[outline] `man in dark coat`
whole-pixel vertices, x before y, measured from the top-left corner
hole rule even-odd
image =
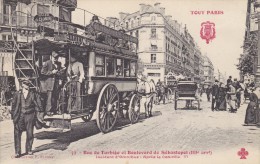
[[[209,85],[206,89],[206,93],[208,102],[210,101],[211,87]]]
[[[18,158],[21,156],[21,136],[23,131],[26,131],[26,154],[30,155],[34,154],[32,152],[32,146],[34,138],[33,132],[34,126],[36,122],[37,121],[44,122],[41,120],[37,120],[36,114],[43,111],[43,109],[41,105],[41,101],[39,95],[34,92],[35,91],[30,90],[30,82],[27,78],[21,81],[21,83],[22,89],[14,94],[14,96],[12,101],[11,116],[13,120],[14,126],[14,131],[15,153],[15,157]]]
[[[53,51],[52,52],[51,59],[45,62],[41,70],[41,74],[44,75],[44,79],[41,82],[41,86],[42,92],[47,92],[47,97],[45,113],[49,116],[53,115],[54,112],[58,112],[54,109],[58,108],[55,105],[58,99],[58,92],[59,94],[58,87],[58,81],[57,74],[61,66],[60,62],[58,62],[59,53],[58,55],[57,52]]]
[[[227,85],[228,87],[231,82],[232,84],[232,76],[229,76],[229,79],[227,81]]]
[[[211,107],[212,111],[216,110],[217,112],[218,108],[218,99],[217,101],[219,89],[218,82],[220,81],[216,80],[215,81],[215,82],[213,86],[212,87],[212,103]]]

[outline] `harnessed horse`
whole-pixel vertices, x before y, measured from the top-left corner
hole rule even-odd
[[[145,109],[145,116],[147,117],[151,117],[152,115],[153,102],[154,100],[153,101],[155,94],[155,84],[151,81],[152,82],[148,82],[148,81],[138,77],[137,90],[137,92],[141,97],[142,95],[142,99],[145,99],[144,105]]]

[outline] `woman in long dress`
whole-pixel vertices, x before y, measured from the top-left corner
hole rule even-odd
[[[246,112],[245,119],[244,123],[247,124],[255,124],[256,122],[256,112],[257,108],[259,108],[258,102],[258,98],[256,94],[254,93],[250,93],[249,101],[250,99],[250,101],[247,107]]]
[[[226,100],[227,89],[223,83],[220,85],[218,97],[219,109],[220,110],[226,110],[227,107]]]

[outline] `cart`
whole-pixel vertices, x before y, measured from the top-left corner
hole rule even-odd
[[[51,116],[45,116],[44,119],[50,122],[52,127],[67,129],[71,129],[71,121],[78,118],[82,118],[86,122],[90,121],[95,112],[97,125],[101,132],[106,133],[112,130],[120,116],[129,118],[132,124],[137,123],[140,113],[140,97],[135,93],[137,80],[137,61],[138,57],[136,52],[138,40],[134,37],[126,34],[124,32],[112,29],[97,22],[91,22],[87,27],[71,23],[66,27],[74,30],[69,30],[65,33],[58,31],[52,30],[46,27],[39,26],[41,36],[27,44],[21,44],[14,42],[17,49],[15,60],[16,79],[30,78],[34,89],[43,94],[41,90],[41,81],[43,77],[40,72],[44,62],[50,58],[52,50],[57,51],[65,59],[66,65],[69,65],[71,57],[75,57],[83,64],[85,77],[83,81],[80,85],[80,94],[76,93],[77,91],[73,90],[73,82],[65,80],[60,89],[59,98],[57,102],[57,108],[63,114],[58,114]],[[79,107],[72,111],[73,103]],[[78,97],[80,97],[81,103],[77,104]],[[80,30],[85,32],[82,34],[78,34]]]
[[[194,101],[197,102],[197,108],[199,111],[200,107],[200,100],[198,96],[197,95],[197,86],[196,82],[190,81],[179,81],[177,85],[177,89],[175,91],[175,110],[177,110],[178,106],[178,101],[186,101],[186,107],[192,107],[192,104]]]

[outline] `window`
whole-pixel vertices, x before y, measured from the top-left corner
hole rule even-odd
[[[126,29],[130,28],[129,27],[129,23],[127,21],[126,23]]]
[[[124,60],[124,75],[125,77],[129,77],[130,75],[130,61],[128,60]]]
[[[105,74],[104,68],[105,62],[104,61],[104,57],[100,55],[96,55],[96,76],[104,76]]]
[[[39,15],[44,14],[46,14],[50,13],[49,8],[50,7],[46,5],[42,5],[38,4],[37,7],[37,14]]]
[[[123,76],[123,70],[122,63],[122,59],[116,59],[116,76]]]
[[[151,19],[151,21],[156,21],[156,16],[152,16]]]
[[[107,57],[106,60],[106,68],[107,76],[111,76],[115,75],[115,59],[113,58]]]
[[[153,28],[151,30],[151,38],[156,38],[156,30],[157,29]]]
[[[138,25],[142,24],[141,23],[141,22],[140,18],[137,18]]]
[[[136,75],[136,62],[135,61],[131,61],[130,64],[130,75],[131,77],[135,77]]]
[[[7,35],[2,35],[2,40],[7,41]]]
[[[151,54],[151,63],[156,63],[156,54]]]
[[[132,29],[134,26],[134,21],[132,19],[131,24]]]
[[[12,40],[12,36],[10,35],[8,35],[8,40],[11,41]]]
[[[151,45],[151,49],[153,50],[157,50],[158,46],[157,48],[157,45]]]
[[[60,19],[64,19],[63,20],[71,22],[71,12],[64,8],[60,7]]]
[[[139,36],[139,32],[140,31],[136,30],[136,38],[140,37]]]

